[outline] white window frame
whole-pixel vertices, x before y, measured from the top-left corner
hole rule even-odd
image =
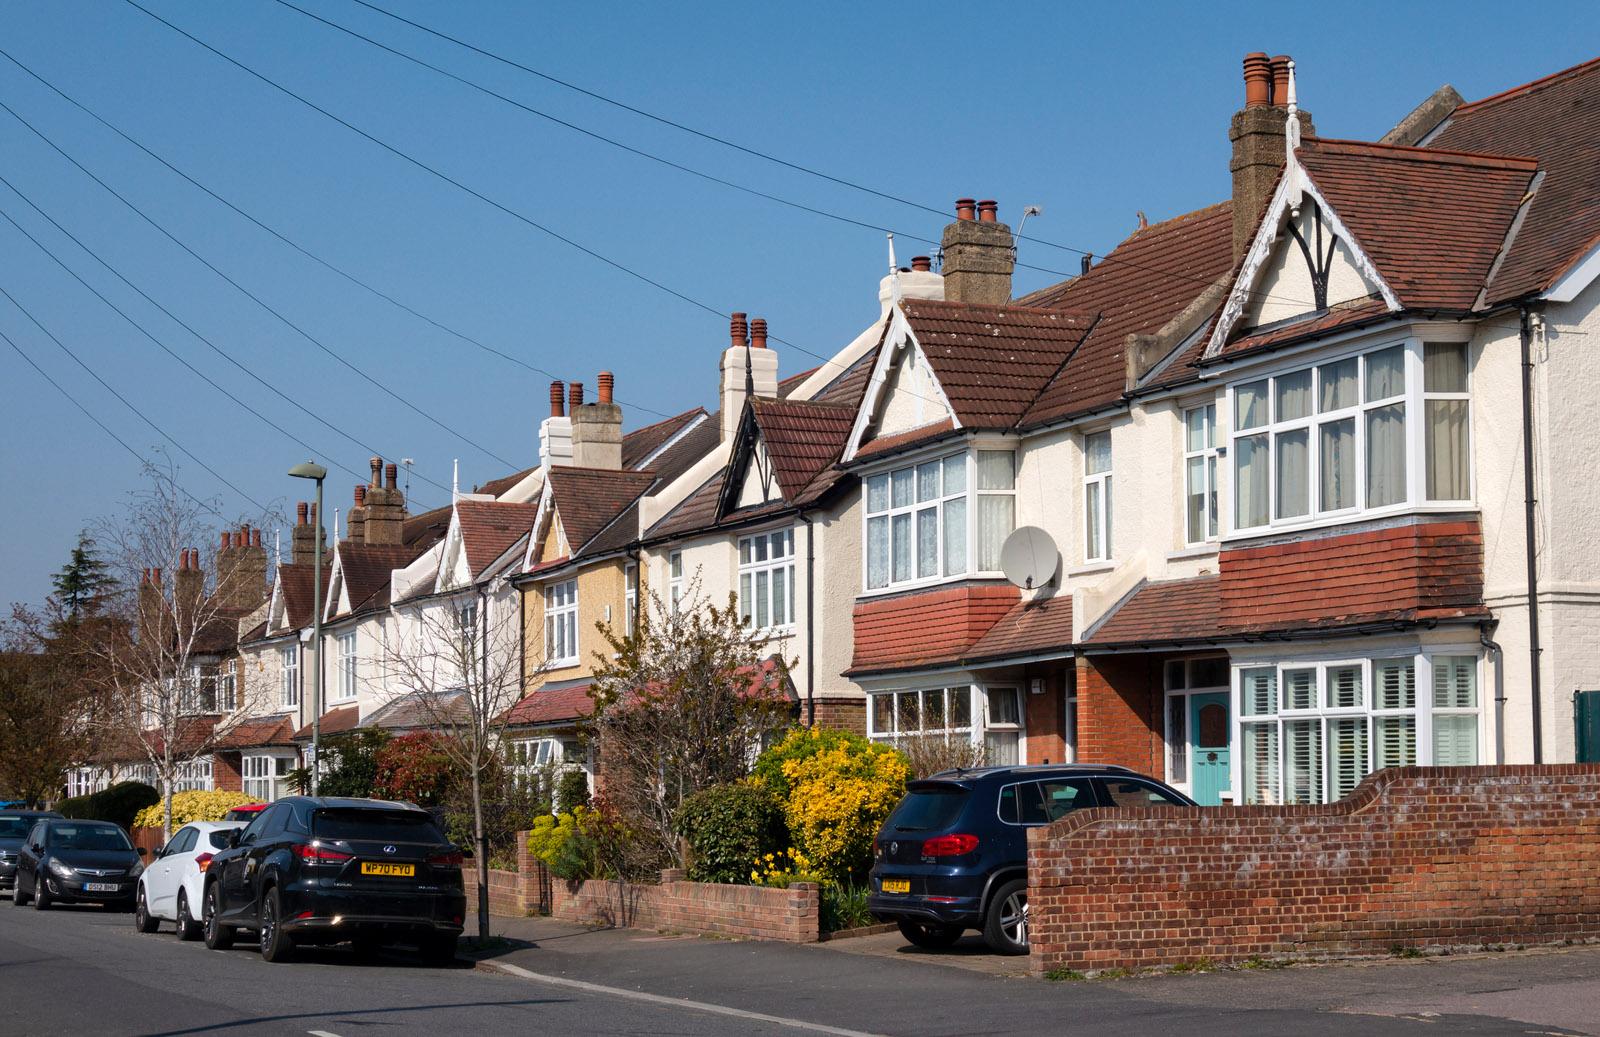
[[[240,771],[242,793],[264,802],[275,802],[283,793],[282,784],[294,767],[296,761],[292,753],[278,752],[254,752],[242,754]]]
[[[238,659],[230,658],[218,671],[214,678],[215,684],[215,704],[219,713],[231,713],[239,708],[238,691]]]
[[[867,704],[868,736],[873,741],[893,743],[904,737],[933,735],[966,739],[976,746],[982,746],[984,726],[984,706],[978,697],[982,689],[975,685],[958,682],[940,686],[886,689],[869,693]],[[952,715],[950,704],[953,696],[965,696],[968,704],[967,726],[951,726],[948,722]],[[939,696],[945,724],[937,727],[923,727],[927,712],[927,701],[930,696]],[[902,711],[914,707],[918,721],[917,731],[901,730]],[[882,725],[877,706],[882,700],[888,700],[887,714],[888,726]]]
[[[1226,654],[1168,659],[1163,667],[1164,700],[1163,731],[1164,753],[1163,770],[1167,783],[1189,795],[1192,791],[1192,765],[1190,741],[1193,737],[1190,696],[1198,694],[1229,694],[1232,713],[1231,676],[1222,684],[1204,685],[1195,683],[1196,664],[1221,662],[1226,670],[1229,661]],[[1172,722],[1172,710],[1175,702],[1181,707],[1183,720],[1180,740]],[[1176,750],[1181,745],[1183,749],[1183,774],[1179,775],[1176,768],[1178,757]],[[1174,682],[1174,667],[1182,673],[1182,683]],[[1228,737],[1234,738],[1231,729]]]
[[[1330,748],[1329,721],[1357,717],[1366,719],[1366,763],[1361,778],[1377,769],[1379,751],[1378,720],[1390,717],[1411,718],[1414,747],[1410,764],[1425,766],[1434,765],[1434,715],[1476,717],[1476,761],[1483,762],[1489,731],[1483,691],[1484,665],[1480,647],[1474,645],[1429,646],[1422,649],[1375,650],[1369,655],[1312,656],[1301,658],[1235,660],[1232,667],[1232,778],[1239,803],[1252,803],[1251,792],[1243,783],[1244,750],[1243,727],[1253,724],[1276,727],[1277,753],[1277,799],[1287,803],[1289,767],[1285,723],[1316,720],[1321,724],[1321,779],[1312,803],[1330,802],[1335,788],[1335,766]],[[1433,659],[1473,660],[1473,706],[1434,706]],[[1407,708],[1379,708],[1376,677],[1381,664],[1396,661],[1410,663],[1414,685],[1413,703]],[[1274,709],[1271,713],[1244,715],[1245,675],[1253,670],[1270,670],[1275,674]],[[1328,701],[1328,672],[1351,666],[1360,666],[1362,685],[1361,704],[1354,706],[1331,706]],[[1314,670],[1313,705],[1295,709],[1287,705],[1287,671]]]
[[[300,692],[299,675],[301,652],[297,641],[279,648],[280,674],[280,709],[286,710],[298,708],[300,701]]]
[[[1321,356],[1313,364],[1305,361],[1240,378],[1229,384],[1227,394],[1231,464],[1230,536],[1249,536],[1268,531],[1303,529],[1345,521],[1352,517],[1377,517],[1417,510],[1471,510],[1476,507],[1474,445],[1471,433],[1473,384],[1470,345],[1444,335],[1427,335],[1428,343],[1467,346],[1467,391],[1426,393],[1424,389],[1424,338],[1414,337],[1378,342]],[[1469,497],[1462,500],[1428,500],[1426,494],[1426,404],[1427,399],[1459,399],[1467,401]],[[1404,457],[1406,467],[1402,499],[1394,503],[1367,506],[1367,414],[1393,405],[1402,405],[1405,424]],[[1340,508],[1323,508],[1320,427],[1339,421],[1354,423],[1352,505]],[[1279,437],[1302,430],[1307,430],[1307,511],[1302,514],[1279,517]],[[1240,471],[1244,459],[1240,442],[1265,435],[1267,444],[1266,523],[1245,526],[1239,498],[1245,484]],[[1402,350],[1405,387],[1400,394],[1367,400],[1368,361],[1372,356],[1394,348]],[[1353,403],[1325,411],[1320,409],[1323,370],[1351,359],[1358,363]],[[1303,417],[1278,420],[1277,380],[1311,373],[1309,412]],[[1242,428],[1239,418],[1239,390],[1265,384],[1267,422]]]
[[[1183,496],[1182,520],[1185,546],[1199,546],[1216,541],[1220,534],[1219,450],[1217,444],[1217,404],[1212,400],[1183,410],[1181,427]],[[1189,501],[1196,491],[1192,468],[1198,463],[1199,490],[1203,502],[1200,515],[1201,529],[1198,536],[1190,526]],[[1197,415],[1201,426],[1201,444],[1197,449],[1190,441],[1190,418]]]
[[[213,791],[213,764],[212,757],[208,755],[180,761],[175,770],[173,781],[173,791]]]
[[[671,614],[677,614],[685,591],[684,566],[683,552],[679,550],[669,552],[667,564],[669,593],[669,607]]]
[[[637,627],[638,619],[639,584],[639,565],[634,562],[629,562],[624,565],[625,586],[624,619],[627,632],[631,635]]]
[[[545,663],[546,669],[578,665],[580,654],[578,639],[578,582],[575,577],[567,580],[546,584],[544,597]]]
[[[336,636],[337,664],[336,701],[348,701],[357,698],[357,633],[352,630],[340,634]]]
[[[1086,564],[1106,562],[1114,559],[1112,478],[1115,465],[1113,440],[1109,428],[1100,431],[1085,433],[1082,444],[1084,523],[1084,560]],[[1104,437],[1111,460],[1103,470],[1091,472],[1092,441]],[[1096,502],[1091,503],[1091,489],[1098,491]]]
[[[741,618],[745,624],[759,631],[788,632],[794,628],[796,604],[794,530],[792,526],[742,536],[738,539],[738,599]],[[781,595],[777,588],[780,579],[785,588]]]
[[[983,498],[1009,498],[1012,531],[1016,526],[1016,504],[1019,457],[1013,443],[981,442],[963,450],[920,457],[864,472],[861,481],[862,527],[861,552],[861,593],[868,596],[1000,573],[998,557],[993,568],[982,568]],[[1004,454],[1011,458],[1009,487],[979,488],[980,455],[987,453]],[[951,504],[962,502],[964,528],[962,537],[963,563],[958,569],[947,556],[945,534]],[[894,578],[894,520],[904,518],[910,543],[908,578]],[[933,512],[934,544],[931,575],[921,575],[924,559],[920,550],[919,513]],[[872,584],[873,536],[874,522],[882,521],[885,532],[885,583]],[[958,491],[948,492],[947,465],[958,458],[964,486]],[[904,476],[910,488],[910,503],[895,505],[893,493],[896,477]],[[937,472],[938,489],[924,499],[919,472]],[[882,486],[887,506],[873,510],[871,500],[874,486]]]

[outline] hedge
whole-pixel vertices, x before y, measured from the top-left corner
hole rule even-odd
[[[160,802],[160,795],[151,785],[131,781],[117,784],[94,794],[66,799],[57,804],[56,810],[64,816],[77,819],[111,821],[130,831],[133,826],[135,817],[142,808]]]

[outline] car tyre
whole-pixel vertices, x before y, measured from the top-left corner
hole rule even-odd
[[[29,898],[22,890],[20,877],[13,889],[13,906],[18,907],[23,907],[27,905]]]
[[[234,929],[220,921],[221,907],[220,888],[214,884],[206,889],[203,910],[203,920],[204,942],[209,950],[225,950],[231,947],[234,941]]]
[[[176,914],[176,934],[179,941],[186,942],[191,942],[199,938],[202,934],[202,925],[194,919],[188,905],[186,892],[180,891],[178,898]]]
[[[134,911],[134,923],[136,931],[142,934],[155,933],[159,927],[159,920],[152,916],[148,910],[146,891],[142,885],[137,889]]]
[[[262,900],[258,929],[260,954],[265,961],[275,963],[287,962],[293,955],[293,940],[282,928],[282,910],[279,890],[274,887],[267,891]]]
[[[987,945],[996,953],[1006,955],[1023,955],[1029,953],[1027,887],[1027,879],[1014,879],[1001,884],[992,896],[985,915],[984,938]]]
[[[455,961],[457,946],[456,934],[446,933],[444,934],[432,934],[421,939],[419,946],[422,962],[438,967],[448,967]]]
[[[32,898],[34,909],[42,911],[48,909],[52,904],[47,888],[39,884],[37,878],[34,893]]]
[[[903,937],[910,943],[920,948],[929,949],[944,949],[953,945],[961,936],[964,930],[959,926],[908,920],[898,920],[897,925]]]

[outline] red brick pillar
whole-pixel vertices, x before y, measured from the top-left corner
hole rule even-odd
[[[1161,659],[1149,655],[1079,657],[1078,662],[1078,759],[1087,763],[1123,765],[1159,778],[1163,773]]]

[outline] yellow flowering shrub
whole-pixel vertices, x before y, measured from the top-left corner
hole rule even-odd
[[[843,883],[862,879],[871,867],[873,838],[903,795],[910,771],[904,755],[889,746],[875,744],[858,736],[824,738],[814,732],[797,732],[785,741],[803,738],[817,739],[816,752],[790,753],[782,764],[783,777],[789,791],[784,807],[795,859],[805,871],[816,873],[828,882]]]
[[[598,849],[592,830],[598,819],[597,812],[587,807],[576,806],[571,810],[556,815],[544,814],[533,820],[528,837],[529,852],[545,863],[552,873],[560,878],[577,880],[598,877],[600,873]]]
[[[172,795],[172,831],[194,821],[219,821],[224,819],[227,811],[237,806],[259,802],[254,798],[241,792],[219,790],[215,791],[181,791]],[[133,826],[161,828],[164,821],[164,805],[159,801],[140,810],[134,817]]]
[[[809,882],[820,883],[824,880],[813,871],[803,855],[792,849],[769,853],[756,858],[748,878],[752,885],[783,889],[795,882]]]

